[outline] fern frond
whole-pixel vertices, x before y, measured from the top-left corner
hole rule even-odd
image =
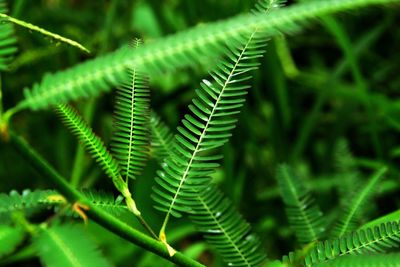
[[[196,196],[192,205],[192,210],[189,217],[197,228],[204,236],[209,243],[214,246],[224,259],[225,263],[230,263],[230,266],[256,266],[266,258],[260,247],[259,238],[251,233],[250,225],[244,220],[240,214],[234,207],[231,202],[214,184],[210,184],[206,190]],[[172,150],[174,141],[172,134],[168,126],[161,120],[157,114],[153,110],[152,115],[153,124],[152,127],[153,143],[157,144],[154,154],[160,155],[157,159],[161,164],[165,157],[169,156]]]
[[[182,122],[182,126],[177,126],[178,133],[175,138],[174,148],[171,156],[166,159],[163,165],[163,170],[158,172],[157,185],[153,188],[154,193],[153,198],[156,202],[156,208],[166,213],[164,229],[170,215],[178,217],[189,209],[188,203],[191,197],[196,196],[196,192],[203,190],[210,182],[210,175],[219,165],[213,161],[220,158],[220,155],[213,155],[209,152],[226,143],[231,135],[230,131],[235,127],[236,120],[235,115],[239,114],[249,87],[241,83],[251,78],[250,72],[258,67],[258,63],[252,61],[262,55],[266,40],[253,33],[245,43],[238,42],[235,48],[227,52],[227,59],[219,64],[219,68],[210,74],[214,81],[202,80],[201,89],[196,90],[197,96],[189,106],[191,113],[186,115]]]
[[[77,225],[58,225],[48,228],[43,228],[34,239],[34,245],[44,266],[65,267],[78,266],[109,267],[111,265],[98,250],[95,243],[90,239],[82,228]]]
[[[361,255],[348,255],[340,257],[330,262],[323,263],[315,265],[315,267],[400,267],[400,253],[390,253],[388,254],[365,255],[359,256]]]
[[[90,53],[90,51],[82,45],[77,42],[72,40],[68,38],[66,38],[58,34],[56,34],[42,28],[32,24],[12,17],[8,15],[4,14],[4,12],[0,12],[0,18],[5,21],[7,21],[25,28],[31,31],[35,31],[38,32],[43,35],[52,39],[53,40],[64,43],[77,48],[87,53]]]
[[[173,149],[173,144],[174,136],[171,132],[169,128],[160,118],[154,111],[151,111],[151,117],[150,121],[151,133],[152,138],[151,141],[151,154],[157,159],[161,161],[165,159],[170,153]]]
[[[99,164],[110,178],[117,183],[122,179],[120,175],[118,163],[114,159],[108,151],[101,140],[84,121],[82,117],[70,106],[66,105],[59,105],[56,107],[56,111],[62,121],[71,132],[72,134],[76,136],[84,147]]]
[[[384,4],[396,2],[399,0],[327,0],[323,1],[307,1],[274,11],[267,15],[258,13],[249,15],[242,15],[223,21],[200,26],[154,42],[136,49],[134,53],[126,46],[113,53],[100,57],[64,71],[53,74],[49,74],[44,77],[40,84],[35,84],[31,90],[24,89],[25,100],[21,101],[16,108],[18,110],[27,108],[36,109],[43,109],[59,103],[63,103],[83,97],[96,96],[103,92],[109,91],[113,87],[119,84],[124,75],[125,69],[134,66],[148,73],[170,70],[185,66],[192,66],[202,60],[205,56],[214,57],[224,53],[226,45],[233,50],[239,40],[244,40],[242,36],[249,36],[256,28],[263,33],[264,38],[270,37],[280,32],[292,32],[306,22],[323,15],[354,9],[373,4]]]
[[[191,220],[195,225],[198,231],[202,233],[207,241],[221,254],[228,266],[259,266],[266,258],[266,254],[262,251],[259,238],[252,232],[250,226],[232,205],[231,201],[227,198],[218,190],[216,186],[212,184],[199,195],[196,199],[195,204],[192,204],[192,211],[189,216]]]
[[[400,240],[400,226],[399,222],[390,222],[372,228],[368,228],[351,233],[335,239],[317,243],[313,249],[308,254],[305,258],[305,262],[306,266],[314,266],[314,264],[325,262],[338,258],[340,256],[351,254],[361,254],[382,253],[393,247],[398,247]]]
[[[13,252],[18,245],[23,241],[24,235],[24,231],[20,228],[3,225],[0,225],[0,259],[4,256],[9,254]]]
[[[71,107],[67,105],[57,105],[56,111],[63,122],[78,139],[85,148],[102,168],[105,172],[112,180],[114,185],[120,193],[124,196],[128,207],[136,216],[140,216],[140,211],[137,209],[135,201],[133,200],[127,184],[120,174],[120,170],[117,162],[108,151],[99,137],[95,135],[91,128],[87,125],[79,114]]]
[[[365,209],[365,206],[372,197],[376,189],[376,186],[379,181],[386,172],[388,168],[383,167],[375,172],[366,184],[354,193],[349,195],[343,209],[343,215],[339,216],[339,220],[333,230],[334,236],[339,237],[345,234],[354,230],[358,227],[359,219]]]
[[[9,69],[9,64],[12,59],[13,55],[16,53],[17,49],[15,45],[17,41],[15,35],[13,26],[2,19],[0,19],[0,71],[4,71]],[[0,13],[4,13],[8,12],[6,4],[6,1],[2,0],[0,2]]]
[[[60,195],[56,191],[52,190],[38,190],[32,191],[28,190],[24,190],[21,194],[16,191],[11,191],[10,194],[0,193],[0,222],[9,222],[11,214],[16,211],[22,211],[26,217],[33,215],[37,211],[57,205],[66,203],[62,201],[57,201],[52,197]],[[57,199],[61,200],[60,198]]]
[[[144,166],[149,155],[149,136],[150,134],[148,125],[150,120],[150,107],[148,83],[147,77],[137,69],[133,68],[127,71],[128,78],[123,86],[118,87],[117,92],[117,96],[115,101],[114,126],[115,130],[111,145],[113,155],[118,162],[121,169],[121,174],[126,181],[130,178],[134,179],[140,174]]]
[[[323,218],[323,215],[319,208],[316,204],[310,193],[299,178],[289,166],[285,165],[279,165],[277,173],[277,178],[282,198],[286,206],[285,210],[290,224],[294,231],[299,242],[305,244],[320,239],[325,229],[325,222]]]

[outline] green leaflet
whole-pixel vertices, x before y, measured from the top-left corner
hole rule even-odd
[[[181,125],[177,129],[179,133],[175,136],[174,148],[168,158],[163,162],[163,170],[159,171],[156,179],[157,185],[153,188],[154,194],[152,196],[156,203],[156,209],[166,212],[166,217],[162,228],[163,232],[171,214],[177,217],[181,216],[181,212],[186,212],[190,210],[190,203],[194,197],[210,183],[210,175],[219,165],[213,161],[221,157],[210,154],[209,152],[225,144],[230,136],[230,132],[235,126],[236,121],[235,117],[240,111],[249,87],[244,82],[251,78],[250,71],[257,69],[258,63],[253,61],[262,55],[267,40],[254,32],[245,42],[238,41],[234,49],[227,51],[227,59],[220,62],[218,69],[210,74],[213,79],[213,83],[205,79],[201,84],[201,89],[196,90],[197,96],[188,107],[192,113],[185,115]]]
[[[63,199],[56,191],[52,190],[38,190],[32,191],[28,190],[24,190],[21,194],[15,191],[12,191],[8,194],[0,193],[0,222],[7,223],[11,221],[11,217],[12,213],[18,211],[22,211],[24,215],[28,217],[32,215],[36,212],[40,210],[54,206],[60,204],[64,204]]]
[[[10,23],[3,22],[4,20],[0,18],[0,71],[3,71],[8,70],[10,61],[11,61],[13,56],[16,52],[17,50],[16,45],[15,47],[17,41],[15,35],[13,27]],[[2,0],[0,2],[0,13],[4,13],[8,12],[6,4],[6,1]]]
[[[345,204],[343,211],[333,231],[334,236],[339,237],[343,235],[356,229],[358,225],[358,221],[365,209],[365,206],[372,197],[374,192],[376,191],[376,186],[379,181],[386,172],[388,167],[383,167],[375,172],[366,184],[354,193],[349,195]]]
[[[335,239],[317,243],[314,248],[312,248],[305,258],[305,262],[306,266],[312,266],[315,264],[329,261],[338,258],[339,256],[351,254],[369,254],[377,252],[382,253],[393,247],[397,247],[400,240],[400,227],[399,222],[389,222],[379,226],[368,228],[351,233]]]
[[[17,109],[43,109],[55,104],[68,102],[83,97],[94,96],[107,91],[121,82],[126,68],[133,66],[147,72],[153,73],[158,71],[175,69],[179,67],[188,66],[195,64],[206,55],[210,57],[214,57],[224,52],[226,45],[232,50],[239,41],[247,40],[242,36],[248,36],[256,28],[263,32],[263,38],[271,37],[279,31],[284,32],[292,32],[298,29],[301,24],[319,16],[361,7],[373,4],[382,4],[396,2],[396,0],[328,0],[324,1],[309,1],[278,10],[267,15],[257,12],[251,15],[241,15],[224,21],[212,23],[191,29],[141,47],[133,53],[131,49],[125,46],[113,53],[100,57],[64,71],[46,75],[40,83],[35,85],[30,89],[24,90],[25,99],[18,104]]]
[[[12,17],[7,15],[2,11],[0,13],[0,18],[5,21],[8,21],[15,24],[23,27],[26,28],[31,31],[35,31],[41,33],[41,34],[59,42],[62,42],[74,47],[75,47],[87,53],[91,52],[83,46],[77,42],[59,35],[51,32],[32,24]]]
[[[214,184],[210,184],[201,194],[197,194],[196,198],[191,204],[192,210],[189,217],[196,227],[198,231],[202,233],[207,241],[221,254],[225,262],[231,266],[257,266],[266,259],[266,254],[262,251],[259,239],[255,234],[251,232],[250,226],[235,208],[230,201]],[[161,120],[157,114],[153,111],[151,115],[153,143],[158,144],[154,148],[154,154],[159,156],[157,158],[160,163],[171,153],[173,146],[174,139],[168,126]]]
[[[150,93],[148,87],[148,78],[136,68],[132,68],[127,71],[127,77],[124,84],[117,89],[117,96],[115,100],[114,125],[115,130],[111,145],[113,155],[118,162],[121,169],[121,174],[126,181],[130,178],[136,178],[141,172],[149,155],[149,130],[148,126],[150,119]]]
[[[108,151],[99,137],[94,134],[92,130],[84,121],[76,111],[71,107],[67,105],[57,105],[56,111],[63,122],[75,136],[77,136],[82,144],[103,169],[107,175],[111,178],[118,191],[124,196],[128,207],[136,216],[140,216],[140,211],[137,210],[136,204],[132,197],[126,182],[122,178],[120,174],[120,170],[117,162]]]
[[[330,262],[323,263],[315,265],[315,267],[396,267],[400,266],[400,253],[390,253],[388,254],[366,255],[348,255],[340,257]]]
[[[37,237],[34,238],[34,245],[44,266],[59,267],[107,267],[111,265],[100,253],[95,244],[81,227],[77,225],[58,225],[48,228],[42,228]]]
[[[285,204],[286,213],[290,224],[299,242],[305,244],[319,240],[323,235],[325,228],[325,222],[323,218],[323,215],[318,206],[315,202],[310,193],[305,187],[303,183],[290,167],[286,165],[279,165],[277,172],[277,178],[282,198]]]
[[[206,240],[220,253],[228,266],[259,266],[266,258],[266,254],[263,252],[259,238],[251,231],[251,227],[234,207],[229,199],[221,193],[213,183],[208,188],[203,191],[196,199],[192,205],[192,210],[189,217],[196,227],[203,235]]]
[[[20,228],[13,227],[4,225],[0,225],[0,258],[13,252],[16,247],[21,243],[24,237],[24,231]]]
[[[119,168],[118,164],[107,150],[100,138],[95,135],[92,130],[84,121],[78,113],[71,107],[67,105],[58,105],[56,111],[62,121],[71,132],[73,135],[77,136],[81,143],[98,163],[102,167],[105,172],[113,181],[116,185],[119,190],[122,187],[118,184],[122,180],[119,172]]]

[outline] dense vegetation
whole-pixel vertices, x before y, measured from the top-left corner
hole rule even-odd
[[[174,0],[122,1],[0,0],[0,266],[367,266],[400,266],[400,253],[397,248],[400,242],[399,156],[400,106],[397,99],[400,82],[400,65],[399,0],[326,0],[294,1],[270,0],[192,1]]]

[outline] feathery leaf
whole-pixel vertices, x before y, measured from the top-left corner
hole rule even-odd
[[[382,253],[393,247],[398,247],[400,240],[400,226],[399,222],[390,222],[376,227],[368,228],[351,233],[335,239],[317,243],[313,249],[308,254],[305,259],[306,266],[312,266],[315,264],[335,259],[342,255],[355,254],[361,254]]]
[[[125,83],[117,89],[117,96],[115,102],[114,129],[115,130],[111,145],[113,155],[118,162],[121,169],[121,174],[126,181],[130,178],[136,178],[141,172],[145,164],[149,154],[149,130],[148,126],[150,119],[150,111],[148,81],[147,77],[136,68],[132,68],[127,71],[127,78]]]
[[[322,215],[323,215],[319,208],[314,202],[315,202],[310,193],[305,187],[299,178],[289,166],[285,165],[279,165],[277,173],[277,178],[282,198],[286,206],[285,210],[290,224],[294,231],[297,237],[299,242],[305,244],[320,239],[325,229],[325,222]]]
[[[79,225],[58,225],[48,228],[44,228],[39,232],[38,236],[34,238],[34,244],[41,260],[45,266],[58,267],[104,267],[112,265],[104,258],[96,247],[95,243],[89,238],[84,230]]]
[[[207,241],[216,248],[229,266],[258,266],[266,257],[265,253],[261,250],[259,239],[251,232],[250,225],[244,220],[240,214],[234,207],[231,202],[214,184],[210,184],[206,190],[196,196],[194,203],[191,204],[192,210],[189,217],[196,227],[204,236]],[[164,158],[168,156],[172,150],[174,140],[171,132],[168,126],[159,118],[157,114],[153,111],[152,116],[153,123],[152,127],[153,143],[157,144],[154,154],[159,155],[157,158],[161,163]]]
[[[202,233],[207,241],[221,254],[228,266],[258,266],[266,259],[266,255],[262,250],[260,240],[251,230],[250,226],[233,206],[230,200],[221,193],[213,183],[196,198],[195,204],[192,204],[192,211],[189,216],[191,220],[195,225],[198,231]]]
[[[379,181],[386,172],[388,168],[383,167],[376,171],[366,184],[353,194],[350,194],[345,202],[344,201],[345,205],[343,209],[343,215],[339,216],[339,220],[333,230],[333,234],[337,237],[341,236],[356,229],[358,225],[358,220],[364,211],[365,209],[365,205],[372,197],[376,189],[376,186]]]
[[[226,60],[220,62],[219,68],[210,74],[214,81],[202,80],[201,89],[196,90],[197,96],[189,106],[191,113],[186,115],[182,121],[183,126],[177,126],[178,133],[175,137],[174,149],[163,165],[163,170],[158,172],[157,184],[153,189],[154,193],[153,198],[156,202],[156,208],[166,213],[166,217],[163,225],[162,232],[167,223],[170,215],[178,217],[184,212],[190,210],[189,204],[199,191],[207,187],[210,182],[210,175],[219,164],[213,162],[221,156],[209,154],[210,152],[226,143],[231,135],[229,132],[234,128],[236,122],[235,115],[240,114],[240,109],[243,105],[249,86],[241,83],[251,78],[250,72],[258,67],[258,63],[253,61],[262,55],[266,40],[254,32],[245,42],[241,40],[237,42],[235,48],[228,51]]]
[[[332,261],[315,265],[315,267],[400,267],[400,253],[390,253],[388,254],[366,255],[348,255],[340,257]]]
[[[49,37],[54,40],[65,43],[69,45],[77,48],[87,53],[91,52],[82,45],[77,42],[46,30],[30,23],[14,18],[5,14],[1,10],[0,14],[0,17],[2,20],[10,22],[20,26],[26,28],[31,31],[35,31],[40,33],[45,36]]]
[[[299,29],[302,24],[323,15],[362,7],[373,4],[386,4],[398,1],[396,0],[326,0],[324,1],[308,1],[277,10],[267,15],[260,13],[242,15],[223,21],[200,26],[145,45],[139,48],[133,53],[129,47],[125,46],[113,53],[100,57],[64,71],[46,75],[40,84],[34,84],[31,90],[25,89],[25,99],[18,104],[17,109],[43,109],[55,104],[63,103],[83,97],[95,96],[107,91],[121,82],[124,76],[125,69],[134,66],[148,73],[152,73],[196,64],[206,55],[211,58],[224,53],[226,45],[232,50],[238,44],[238,40],[243,40],[257,28],[262,32],[264,38],[274,36],[278,31],[290,33]]]
[[[24,190],[21,195],[15,191],[11,191],[10,194],[0,193],[0,222],[9,222],[11,214],[16,211],[22,211],[24,215],[28,217],[32,215],[39,210],[51,207],[55,205],[61,204],[65,204],[65,201],[62,201],[62,198],[55,196],[60,196],[56,191],[52,190],[38,190],[32,191],[28,190]]]

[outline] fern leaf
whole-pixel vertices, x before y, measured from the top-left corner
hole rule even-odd
[[[114,124],[115,130],[111,145],[113,155],[117,160],[121,169],[121,174],[126,181],[130,178],[135,178],[141,173],[149,154],[149,130],[148,126],[150,119],[150,111],[148,81],[147,77],[137,69],[133,68],[127,72],[128,78],[123,86],[117,88],[117,95],[115,103],[115,109]]]
[[[80,227],[76,225],[59,225],[48,228],[44,228],[39,232],[38,236],[34,238],[34,244],[41,260],[45,266],[58,267],[91,267],[89,266],[98,267],[112,266],[101,254],[93,241],[89,238],[84,230]]]
[[[339,220],[337,224],[333,230],[333,234],[337,237],[339,237],[347,233],[352,231],[357,228],[359,221],[358,221],[365,209],[365,204],[371,199],[376,188],[376,186],[379,181],[386,172],[387,168],[383,166],[380,170],[376,171],[365,186],[361,187],[354,195],[350,194],[343,209],[343,215],[339,216]]]
[[[282,197],[286,207],[286,212],[289,222],[295,233],[299,242],[305,244],[320,239],[325,229],[325,222],[323,219],[322,213],[319,208],[315,203],[309,191],[305,187],[300,179],[295,174],[293,170],[288,165],[279,165],[277,173],[277,178]]]
[[[210,175],[218,165],[214,161],[221,157],[210,154],[210,152],[226,143],[231,135],[229,132],[235,127],[236,120],[234,116],[239,114],[249,87],[241,82],[251,78],[250,72],[257,68],[258,64],[254,60],[262,55],[266,40],[254,33],[244,43],[238,42],[235,48],[227,52],[227,59],[219,64],[219,68],[211,73],[214,83],[204,79],[201,85],[201,89],[196,90],[197,96],[189,106],[191,113],[186,115],[182,122],[182,126],[177,126],[178,133],[175,138],[174,148],[171,156],[166,159],[163,165],[163,170],[158,172],[157,185],[153,188],[154,193],[153,197],[156,202],[156,209],[166,212],[166,217],[163,229],[170,215],[180,217],[182,212],[188,211],[188,198],[196,196],[196,192],[203,190],[210,182]]]
[[[314,264],[326,262],[337,258],[340,256],[351,254],[361,254],[382,253],[393,247],[398,247],[400,240],[400,226],[399,222],[390,222],[372,228],[368,228],[351,233],[335,239],[317,243],[313,249],[308,254],[305,258],[305,262],[306,266],[314,266]]]
[[[94,134],[91,128],[87,125],[79,114],[71,107],[67,105],[57,105],[56,111],[62,121],[71,132],[73,134],[78,137],[81,143],[88,151],[92,156],[99,164],[105,172],[113,181],[117,181],[121,180],[118,163],[114,159],[108,151],[99,137]]]
[[[15,45],[17,41],[15,35],[13,27],[11,24],[6,22],[2,19],[0,19],[0,71],[4,71],[9,69],[9,64],[12,59],[13,55],[16,53],[17,49]],[[0,13],[5,13],[8,11],[4,0],[0,0]]]
[[[252,232],[250,226],[232,205],[231,201],[227,198],[212,184],[196,198],[196,204],[192,204],[192,211],[189,216],[191,220],[195,225],[198,231],[202,233],[207,241],[221,254],[228,266],[259,266],[266,258],[266,254],[262,251],[259,238]]]
[[[24,232],[22,229],[14,227],[4,225],[0,225],[0,258],[1,258],[13,252],[18,245],[23,241],[24,236]]]
[[[77,42],[54,33],[27,22],[14,18],[5,14],[3,13],[5,12],[0,12],[0,18],[4,20],[15,24],[25,28],[31,31],[35,31],[56,41],[65,43],[69,45],[77,48],[87,53],[91,52],[82,45]]]
[[[55,205],[62,204],[66,204],[62,200],[62,198],[58,198],[58,202],[53,196],[60,196],[56,191],[50,190],[38,190],[32,191],[28,190],[24,190],[21,195],[16,191],[11,191],[11,194],[0,193],[0,222],[8,222],[12,219],[10,217],[13,212],[18,211],[22,211],[26,217],[32,216],[35,213],[40,210],[51,207]]]
[[[171,132],[169,128],[160,118],[153,110],[151,116],[150,123],[152,140],[151,138],[151,154],[157,159],[161,161],[165,159],[170,153],[173,149],[173,142],[174,136]]]
[[[126,67],[134,66],[148,73],[170,70],[185,66],[192,66],[200,61],[205,56],[214,57],[224,53],[226,45],[232,50],[237,44],[237,40],[241,40],[252,33],[257,27],[265,39],[274,35],[279,31],[292,33],[293,29],[297,29],[306,22],[323,15],[354,9],[373,4],[384,4],[396,2],[398,0],[326,0],[324,1],[307,1],[280,9],[267,15],[258,13],[249,15],[242,15],[223,21],[203,25],[172,36],[155,41],[150,44],[142,46],[133,53],[129,47],[125,46],[113,53],[100,57],[64,71],[53,74],[49,74],[44,77],[40,84],[36,84],[30,89],[24,89],[25,99],[18,104],[17,109],[43,109],[55,104],[64,103],[84,97],[95,96],[108,91],[113,87],[118,85],[122,81]]]
[[[63,122],[75,136],[77,136],[82,144],[103,169],[108,176],[112,179],[114,185],[121,194],[125,197],[126,203],[130,211],[132,211],[136,216],[140,216],[140,211],[137,209],[135,201],[133,200],[127,184],[120,174],[120,170],[117,162],[108,151],[99,137],[94,134],[92,130],[84,121],[78,113],[71,107],[67,105],[57,105],[56,111]]]
[[[252,233],[249,225],[234,207],[231,202],[214,184],[210,184],[206,190],[196,196],[195,201],[192,205],[192,211],[189,217],[196,226],[199,232],[203,233],[207,242],[214,246],[224,259],[225,262],[231,266],[258,266],[266,257],[260,247],[259,238]],[[161,120],[157,114],[153,111],[152,116],[153,123],[152,127],[153,143],[156,143],[155,152],[158,161],[162,162],[164,158],[168,156],[172,150],[174,140],[168,126]]]
[[[400,267],[400,253],[390,253],[388,254],[366,255],[359,256],[361,255],[347,255],[336,259],[330,262],[318,264],[314,266],[317,267],[363,267]]]

